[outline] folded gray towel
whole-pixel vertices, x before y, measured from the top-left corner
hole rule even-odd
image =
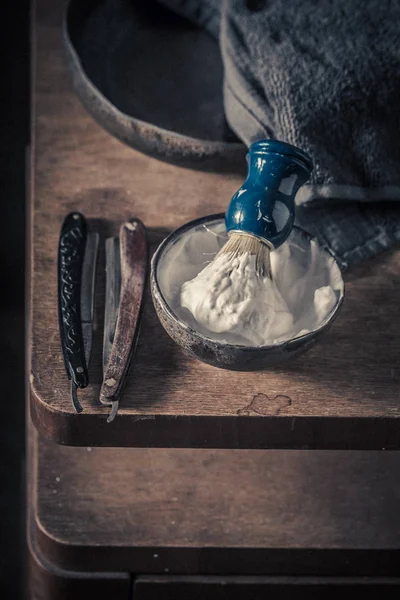
[[[400,87],[400,3],[396,0],[289,0],[161,0],[166,4],[203,27],[213,35],[220,35],[220,44],[225,70],[224,93],[226,116],[233,130],[247,144],[266,136],[289,142],[305,150],[312,156],[315,167],[310,184],[303,187],[297,198],[297,222],[317,237],[332,250],[343,267],[359,262],[400,241]]]

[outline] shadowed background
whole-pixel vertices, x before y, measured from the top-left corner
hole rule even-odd
[[[0,304],[0,374],[2,397],[0,425],[0,597],[5,600],[23,598],[25,578],[24,571],[24,509],[24,354],[25,350],[24,333],[24,311],[25,199],[25,155],[29,137],[29,0],[14,0],[2,3],[0,11],[2,28],[1,49],[2,78],[0,100],[1,104],[0,153],[1,206],[0,233],[1,281]]]

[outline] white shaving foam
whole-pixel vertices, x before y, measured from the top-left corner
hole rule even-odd
[[[343,281],[338,267],[330,254],[322,249],[316,241],[310,240],[295,229],[286,243],[271,254],[272,283],[269,278],[257,276],[255,272],[255,258],[247,253],[236,259],[226,254],[213,260],[221,247],[226,243],[227,237],[223,220],[216,220],[205,225],[201,225],[189,230],[168,247],[159,261],[157,276],[161,292],[172,310],[180,320],[211,339],[233,344],[256,346],[271,345],[292,339],[319,328],[333,311],[343,290]]]

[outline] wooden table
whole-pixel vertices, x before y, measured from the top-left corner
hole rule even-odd
[[[34,599],[53,600],[90,597],[128,600],[132,584],[135,600],[240,599],[263,600],[270,595],[283,600],[336,599],[339,593],[362,591],[367,584],[370,592],[383,593],[385,599],[399,597],[400,525],[400,481],[398,477],[400,456],[397,452],[355,452],[164,449],[70,448],[44,440],[30,427],[29,541],[31,550],[31,588]]]
[[[241,181],[240,177],[187,170],[152,159],[130,149],[103,131],[87,114],[72,91],[63,56],[60,31],[62,2],[38,0],[34,39],[33,120],[31,182],[31,354],[32,418],[39,432],[47,438],[68,445],[159,447],[385,449],[400,447],[400,250],[393,251],[354,270],[346,276],[347,292],[344,309],[324,341],[290,366],[250,374],[229,372],[213,368],[187,357],[167,336],[156,317],[149,294],[146,299],[140,339],[116,421],[110,425],[106,423],[107,409],[100,405],[98,397],[101,374],[101,351],[104,298],[104,236],[117,231],[122,221],[136,215],[147,225],[153,249],[168,232],[193,218],[223,210],[229,198]],[[81,210],[102,237],[97,289],[94,349],[90,370],[92,385],[81,393],[84,414],[76,415],[71,407],[69,383],[65,375],[58,333],[56,290],[57,243],[62,219],[71,210]]]
[[[223,210],[230,195],[240,185],[240,177],[186,170],[154,160],[131,150],[109,136],[88,116],[72,92],[63,59],[60,33],[62,1],[38,0],[34,15],[34,57],[30,223],[30,411],[34,428],[29,420],[28,542],[30,550],[30,594],[32,599],[55,600],[86,597],[145,600],[218,600],[276,598],[283,599],[337,598],[338,593],[361,591],[365,585],[386,598],[399,597],[399,456],[393,452],[269,451],[265,448],[356,449],[398,449],[400,445],[399,359],[400,253],[395,250],[347,274],[347,296],[343,312],[324,341],[291,366],[250,375],[217,370],[187,358],[163,331],[147,295],[138,349],[131,369],[118,417],[111,425],[106,423],[107,410],[99,405],[104,282],[104,247],[99,260],[93,359],[89,370],[93,384],[81,394],[84,413],[78,416],[72,410],[58,336],[56,290],[57,242],[61,223],[67,212],[80,209],[103,238],[117,232],[120,222],[135,215],[147,224],[153,249],[167,232],[195,217]]]

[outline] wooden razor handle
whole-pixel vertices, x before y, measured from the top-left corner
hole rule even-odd
[[[147,248],[146,231],[142,222],[136,218],[121,225],[120,235],[121,287],[119,307],[114,339],[108,363],[104,375],[103,383],[100,392],[100,401],[104,404],[110,404],[119,399],[127,374],[138,336],[139,323],[147,272]]]

